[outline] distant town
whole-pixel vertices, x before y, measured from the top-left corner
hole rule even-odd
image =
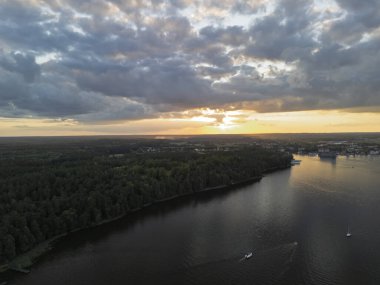
[[[140,140],[134,149],[132,142],[131,148],[132,152],[139,153],[174,152],[187,152],[192,151],[200,154],[209,152],[213,152],[224,151],[222,152],[234,151],[241,148],[252,146],[260,146],[267,149],[294,154],[325,157],[365,155],[380,155],[380,134],[371,134],[358,138],[356,134],[303,134],[305,135],[280,134],[276,135],[238,136],[203,136],[181,137],[160,137],[153,140],[148,140],[142,145]],[[124,157],[123,153],[110,154],[110,157],[116,158]]]

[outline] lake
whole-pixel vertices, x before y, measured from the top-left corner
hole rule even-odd
[[[288,169],[266,175],[260,182],[234,190],[215,193],[205,193],[191,197],[187,197],[156,205],[109,224],[75,233],[56,244],[54,249],[42,258],[32,269],[30,275],[12,273],[10,284],[18,285],[65,284],[75,285],[126,284],[343,284],[380,284],[380,157],[339,157],[335,160],[321,160],[317,157],[295,156],[303,162]],[[253,257],[245,261],[244,255],[253,251]],[[346,238],[348,224],[353,236]]]

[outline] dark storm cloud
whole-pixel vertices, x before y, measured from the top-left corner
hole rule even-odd
[[[247,34],[241,26],[230,26],[226,28],[217,28],[212,26],[208,26],[201,29],[199,33],[203,38],[207,39],[208,44],[213,43],[221,43],[226,45],[237,46],[247,43]]]
[[[283,59],[287,60],[292,59],[296,59],[300,53],[309,53],[315,43],[311,37],[310,25],[311,25],[315,16],[310,11],[313,1],[285,0],[277,7],[273,13],[259,20],[250,28],[249,35],[252,39],[252,42],[247,44],[246,49],[247,56],[259,57],[278,60]]]
[[[76,76],[78,84],[81,88],[99,92],[113,96],[123,96],[150,104],[167,104],[183,106],[199,105],[207,91],[211,91],[209,82],[198,78],[192,68],[183,61],[170,60],[165,62],[145,62],[140,65],[128,70],[110,70],[106,72],[95,74],[91,72],[78,72]]]
[[[40,66],[35,62],[35,58],[33,55],[17,53],[12,53],[8,55],[0,54],[0,67],[6,70],[22,74],[26,82],[33,82],[36,76],[40,75]]]
[[[12,101],[17,100],[20,98],[24,98],[28,92],[28,88],[24,83],[18,76],[1,73],[0,74],[0,106],[7,106],[12,104]]]
[[[0,102],[1,116],[10,117],[36,116],[51,117],[63,117],[80,118],[86,121],[86,116],[103,118],[108,118],[120,116],[121,109],[125,111],[124,118],[129,119],[136,119],[148,116],[150,111],[139,104],[120,99],[116,102],[108,97],[94,92],[82,90],[71,82],[67,82],[67,74],[70,71],[61,68],[57,71],[55,66],[47,66],[44,69],[46,74],[34,82],[30,82],[25,78],[25,74],[17,72],[12,69],[0,69]]]
[[[370,0],[366,1],[345,0],[343,1],[339,0],[338,3],[342,8],[345,14],[345,16],[332,23],[328,33],[324,33],[321,38],[326,43],[332,43],[338,41],[347,44],[354,44],[362,39],[367,34],[380,26],[380,2],[375,0],[375,1]]]
[[[253,14],[257,12],[261,9],[264,9],[265,11],[265,5],[262,4],[261,1],[233,1],[235,2],[232,7],[231,11],[235,13],[240,14],[246,15]]]
[[[189,1],[185,0],[139,1],[101,0],[81,1],[68,0],[64,1],[2,0],[0,7],[0,110],[2,116],[33,116],[73,118],[87,122],[159,117],[168,112],[177,112],[199,107],[252,109],[263,112],[365,107],[380,105],[379,81],[380,5],[378,1],[337,1],[337,8],[318,6],[315,1],[281,0],[274,2],[272,11],[266,1]],[[224,21],[229,15],[235,17],[253,15],[249,24],[228,26]]]

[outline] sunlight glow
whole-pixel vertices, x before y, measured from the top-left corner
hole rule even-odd
[[[301,133],[317,132],[321,133],[332,132],[374,132],[379,131],[380,113],[363,112],[359,113],[338,111],[312,111],[269,113],[258,113],[248,110],[241,110],[227,111],[210,109],[194,110],[193,113],[204,114],[191,116],[189,111],[181,117],[165,118],[115,123],[111,125],[106,123],[101,123],[89,125],[82,124],[74,120],[58,119],[46,119],[28,118],[20,119],[0,118],[1,136],[22,136],[45,135],[100,135],[117,134],[124,135],[133,134],[146,135],[150,134],[167,135],[210,134],[221,134],[225,133],[232,134],[277,133]]]
[[[214,122],[217,120],[214,118],[207,117],[201,116],[196,116],[198,117],[193,117],[190,119],[191,121],[200,122],[205,122],[209,123]]]

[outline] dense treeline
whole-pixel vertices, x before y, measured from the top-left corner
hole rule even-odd
[[[36,151],[36,148],[22,151],[31,154],[22,156],[8,155],[4,148],[0,160],[0,263],[7,262],[17,255],[27,251],[39,243],[60,234],[97,224],[105,220],[117,217],[156,201],[177,195],[187,194],[222,185],[228,185],[262,175],[263,171],[274,168],[288,167],[291,157],[282,153],[267,150],[257,147],[246,147],[232,151],[199,153],[187,151],[183,152],[151,153],[131,153],[112,155],[102,147],[100,153],[95,154],[94,149],[73,149],[69,151],[61,149],[59,156],[56,151],[48,154],[42,149]]]

